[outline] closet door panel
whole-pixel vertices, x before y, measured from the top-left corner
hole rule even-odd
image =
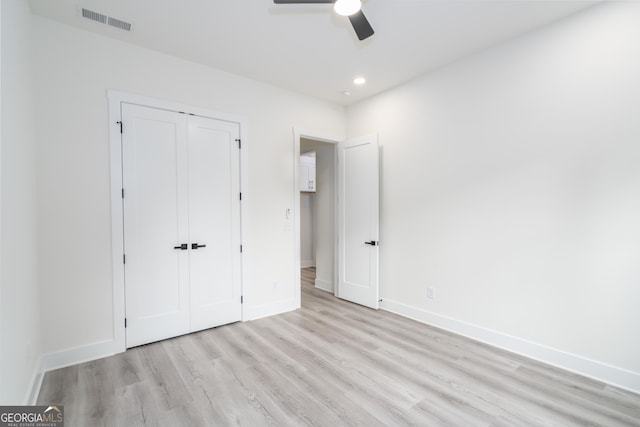
[[[187,241],[186,180],[186,121],[183,115],[156,109],[123,103],[122,110],[125,126],[123,134],[123,179],[125,195],[124,204],[125,281],[127,326],[127,348],[189,332],[188,251],[173,248]]]
[[[189,116],[188,121],[188,176],[189,186],[188,197],[190,252],[191,326],[193,331],[241,320],[240,285],[240,222],[239,149],[239,124],[206,118]]]

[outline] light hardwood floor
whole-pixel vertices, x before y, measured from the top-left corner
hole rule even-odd
[[[64,405],[67,426],[295,426],[555,426],[640,426],[640,396],[382,311],[375,311],[342,301],[313,287],[314,269],[304,269],[303,274],[303,306],[300,310],[260,320],[229,325],[132,349],[118,355],[50,372],[45,377],[37,403]]]

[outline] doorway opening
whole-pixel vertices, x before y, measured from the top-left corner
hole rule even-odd
[[[335,294],[337,290],[337,242],[336,183],[336,141],[296,133],[294,140],[295,148],[296,174],[295,202],[296,210],[296,271],[298,296],[302,285],[302,268],[312,268],[315,273],[313,284],[315,288]]]
[[[300,133],[294,129],[294,194],[295,222],[294,233],[295,255],[294,261],[296,284],[301,282],[301,172],[300,153],[315,151],[316,165],[313,185],[304,181],[308,193],[312,186],[315,191],[313,201],[309,201],[307,210],[312,211],[314,224],[306,228],[314,231],[311,245],[316,271],[315,287],[333,293],[336,297],[375,309],[379,309],[378,267],[379,245],[379,149],[377,133],[342,141],[320,138]],[[297,308],[301,306],[301,286],[296,286]]]

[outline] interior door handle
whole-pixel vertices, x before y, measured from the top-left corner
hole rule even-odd
[[[372,241],[363,242],[365,243],[365,244],[373,246],[377,246],[378,244],[378,242],[372,240]]]
[[[191,249],[195,249],[193,250],[200,248],[206,247],[206,245],[201,245],[197,243],[192,243],[191,248]]]
[[[187,243],[184,243],[179,246],[175,246],[174,249],[185,250],[189,249],[188,248],[188,247]]]

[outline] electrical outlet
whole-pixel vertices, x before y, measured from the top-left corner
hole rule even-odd
[[[428,287],[427,290],[427,298],[431,299],[435,299],[435,288],[431,287]]]

